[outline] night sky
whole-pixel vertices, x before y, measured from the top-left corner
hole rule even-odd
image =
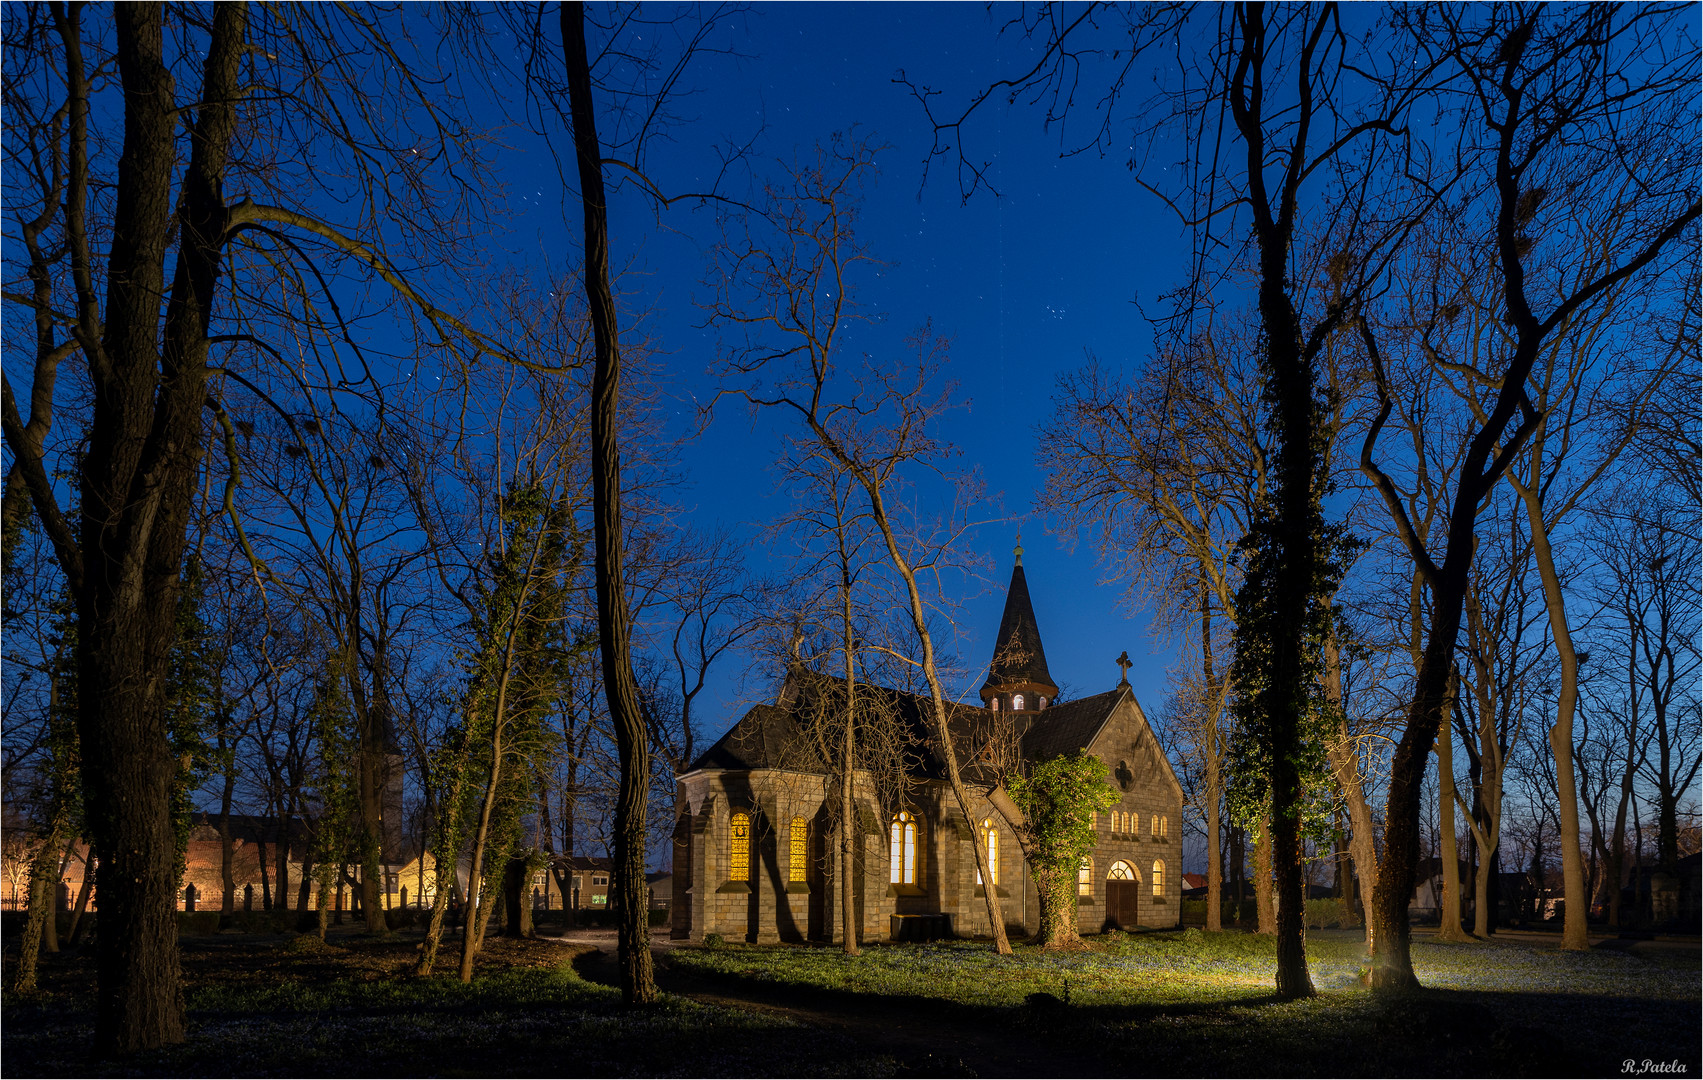
[[[1137,187],[1121,155],[1061,157],[1060,133],[1044,131],[1039,110],[990,106],[967,142],[1001,194],[962,201],[950,162],[923,179],[922,164],[933,137],[924,113],[896,73],[943,92],[940,103],[958,103],[989,81],[1034,63],[1032,47],[979,5],[765,5],[718,26],[711,43],[734,48],[744,59],[710,55],[690,71],[695,93],[676,110],[688,119],[652,150],[649,166],[662,181],[689,190],[714,171],[716,141],[757,139],[748,171],[760,180],[840,131],[875,136],[890,147],[880,155],[881,177],[862,210],[859,235],[884,268],[864,275],[856,299],[875,323],[854,329],[851,346],[903,359],[901,338],[927,320],[954,341],[948,375],[970,407],[953,415],[946,430],[968,463],[979,465],[1004,523],[980,528],[972,543],[992,564],[985,581],[966,587],[956,652],[985,666],[1002,609],[1017,532],[1052,675],[1074,697],[1100,692],[1117,683],[1116,657],[1126,648],[1136,663],[1129,677],[1150,714],[1162,708],[1172,651],[1144,611],[1126,607],[1122,582],[1107,582],[1088,544],[1070,550],[1032,510],[1043,475],[1035,466],[1035,427],[1049,408],[1056,376],[1095,355],[1106,366],[1128,369],[1144,359],[1153,337],[1136,301],[1150,305],[1185,272],[1187,247],[1180,225],[1158,201]],[[714,231],[711,211],[693,208],[665,210],[660,229],[652,204],[629,184],[611,195],[616,267],[627,267],[619,288],[667,353],[676,422],[685,426],[714,386],[706,376],[716,344],[696,305]],[[691,486],[681,496],[695,525],[754,535],[754,525],[784,511],[769,470],[777,447],[775,428],[731,406],[685,451]],[[522,137],[503,165],[523,208],[536,207],[515,232],[516,256],[561,249],[561,269],[578,257],[577,193],[566,193],[546,148]],[[719,670],[704,717],[712,737],[724,731],[749,703],[772,694],[773,670],[744,671],[737,660]],[[753,548],[753,567],[761,573],[772,554]]]

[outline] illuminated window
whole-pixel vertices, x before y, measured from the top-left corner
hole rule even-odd
[[[1159,823],[1159,816],[1155,814],[1150,816],[1150,839],[1158,839],[1160,834]]]
[[[1021,711],[1024,707],[1024,696],[1021,694],[1014,694],[1012,697],[1012,709],[1016,711]]]
[[[1092,857],[1084,856],[1078,874],[1078,891],[1080,896],[1092,896],[1093,866]]]
[[[1097,830],[1097,812],[1091,810],[1090,815],[1090,827]]]
[[[1113,863],[1108,872],[1108,880],[1129,881],[1137,880],[1133,867],[1126,862],[1120,860]]]
[[[1168,838],[1168,815],[1163,815],[1160,819],[1160,834],[1161,838]]]
[[[802,882],[806,880],[808,841],[807,822],[803,817],[794,817],[791,822],[789,880],[796,882]]]
[[[997,887],[999,877],[998,854],[998,831],[993,826],[991,819],[985,819],[981,824],[981,836],[985,845],[986,859],[992,881]],[[980,868],[978,866],[977,877],[977,885],[983,884]]]
[[[729,833],[730,851],[728,879],[732,881],[748,881],[750,874],[750,839],[751,829],[749,816],[742,812],[736,812],[731,816]]]
[[[890,881],[894,884],[915,885],[916,822],[908,812],[900,812],[892,821],[890,836]]]
[[[1152,867],[1152,894],[1157,897],[1162,897],[1164,888],[1164,863],[1160,860],[1155,860]]]
[[[997,712],[1000,710],[1000,703],[997,696],[991,699],[990,704],[992,711]]]
[[[1039,696],[1037,700],[1037,709],[1045,709],[1047,702],[1046,696]]]

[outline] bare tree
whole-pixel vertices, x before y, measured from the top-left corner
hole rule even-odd
[[[224,6],[166,29],[163,4],[114,8],[108,33],[75,5],[8,12],[8,97],[31,136],[25,156],[36,164],[29,195],[10,203],[35,241],[24,288],[6,296],[38,316],[28,421],[21,417],[9,377],[3,386],[9,517],[25,490],[48,531],[79,606],[79,701],[90,830],[102,860],[100,959],[95,1048],[103,1056],[153,1048],[183,1039],[175,917],[175,838],[168,805],[178,764],[166,736],[164,692],[189,520],[203,468],[205,411],[221,300],[239,273],[227,253],[267,235],[288,251],[290,234],[309,237],[399,286],[437,333],[451,322],[396,273],[377,244],[416,242],[446,252],[463,232],[425,181],[437,168],[479,167],[451,114],[423,100],[378,25],[344,11]],[[77,468],[80,521],[68,520],[46,459],[53,406],[87,392],[91,435]],[[351,225],[364,244],[300,205],[269,205],[324,188],[343,146],[345,210],[367,215]],[[116,70],[113,109],[95,110],[96,81]],[[122,140],[99,126],[122,116]],[[58,378],[67,361],[79,365],[79,379]],[[391,217],[393,199],[408,210]]]
[[[1673,133],[1690,122],[1678,96],[1691,77],[1694,52],[1650,51],[1657,37],[1677,28],[1663,9],[1549,11],[1512,8],[1447,10],[1432,18],[1402,20],[1426,56],[1451,68],[1462,100],[1461,173],[1468,200],[1455,219],[1459,233],[1433,315],[1421,334],[1426,347],[1442,356],[1461,347],[1445,330],[1460,307],[1460,293],[1487,278],[1496,281],[1511,343],[1483,376],[1498,391],[1470,432],[1447,522],[1446,550],[1439,563],[1412,527],[1400,496],[1376,462],[1375,448],[1392,404],[1388,395],[1364,442],[1361,466],[1378,488],[1432,600],[1427,641],[1407,722],[1393,761],[1377,907],[1379,922],[1373,984],[1387,989],[1413,986],[1406,917],[1418,842],[1418,802],[1426,758],[1447,716],[1447,693],[1468,582],[1478,509],[1544,419],[1529,397],[1528,379],[1553,335],[1616,286],[1651,265],[1698,217],[1693,170],[1661,153]],[[1603,247],[1609,256],[1581,275],[1544,274],[1531,253],[1575,241],[1569,217],[1591,218],[1596,194],[1622,175],[1635,181],[1638,211]],[[1569,896],[1564,943],[1571,948],[1586,948],[1575,782],[1570,768],[1558,771],[1562,852]],[[1577,660],[1562,627],[1554,633],[1564,674],[1563,698],[1550,742],[1569,747]],[[1629,56],[1664,57],[1619,93],[1604,93],[1602,82]],[[1607,148],[1610,132],[1635,132],[1635,142]],[[1370,324],[1361,323],[1373,364],[1381,363]],[[1545,586],[1552,617],[1562,609],[1561,597]]]
[[[917,654],[908,659],[928,688],[932,742],[970,835],[979,835],[970,793],[962,774],[921,579],[942,574],[962,533],[961,522],[945,523],[943,536],[918,536],[888,506],[894,490],[911,470],[942,470],[951,450],[938,441],[933,423],[953,402],[935,383],[945,344],[926,327],[906,344],[915,350],[915,362],[891,367],[867,362],[849,387],[834,381],[843,332],[854,317],[852,274],[869,259],[855,237],[858,191],[873,170],[875,149],[867,143],[839,143],[792,169],[786,187],[771,187],[763,221],[772,233],[748,226],[743,234],[730,230],[720,249],[710,320],[727,334],[722,392],[790,417],[862,494],[865,508],[899,580]],[[1004,955],[1010,951],[996,888],[983,889],[995,950]],[[994,882],[984,844],[972,845],[982,882]]]

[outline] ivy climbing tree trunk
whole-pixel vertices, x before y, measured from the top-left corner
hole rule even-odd
[[[646,816],[650,769],[648,737],[631,660],[631,623],[625,591],[621,526],[621,469],[617,435],[621,366],[616,310],[610,278],[606,199],[585,37],[584,4],[564,3],[560,18],[585,235],[585,286],[593,329],[595,357],[591,400],[593,509],[595,546],[594,569],[605,694],[620,761],[620,780],[617,798],[611,906],[617,917],[622,998],[629,1005],[650,1005],[656,998],[645,896]]]

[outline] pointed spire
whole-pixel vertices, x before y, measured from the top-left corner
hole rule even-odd
[[[1025,694],[1024,711],[1036,709],[1043,698],[1049,703],[1057,693],[1057,686],[1050,675],[1021,560],[1022,549],[1019,537],[1007,599],[991,659],[988,679],[981,692],[984,702],[1013,693]]]

